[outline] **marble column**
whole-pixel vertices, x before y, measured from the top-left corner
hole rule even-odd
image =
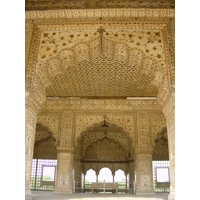
[[[132,193],[134,187],[133,182],[134,182],[135,170],[135,164],[133,160],[131,162],[130,160],[129,167],[129,191]]]
[[[97,172],[96,174],[96,182],[98,182],[98,178],[99,174]]]
[[[152,165],[152,154],[148,153],[142,153],[142,152],[136,154],[136,195],[141,194],[143,195],[148,194],[154,194],[153,183]]]
[[[114,182],[115,173],[112,174],[113,178],[113,184]]]
[[[127,178],[128,174],[126,173],[125,172],[126,180],[126,191],[127,189]]]
[[[136,195],[139,194],[154,194],[153,183],[152,162],[152,148],[150,144],[150,139],[149,120],[149,116],[147,111],[139,111],[137,115],[138,117],[138,142],[135,146],[135,167],[136,173],[135,171],[136,177],[136,181],[135,179],[136,185]]]
[[[35,136],[36,126],[37,116],[40,110],[40,106],[37,102],[33,97],[31,97],[29,93],[26,93],[25,116],[25,198],[26,200],[30,200],[34,198],[32,198],[31,187],[31,173],[32,163],[34,144],[35,140]]]
[[[170,193],[168,197],[169,200],[175,200],[175,98],[174,94],[170,94],[163,109],[163,112],[166,118],[167,124],[168,140],[169,152],[170,170],[170,176],[171,177],[170,184]]]
[[[71,151],[64,149],[59,149],[58,147],[57,162],[57,170],[56,179],[56,183],[54,191],[55,193],[72,194],[73,192],[73,154]]]

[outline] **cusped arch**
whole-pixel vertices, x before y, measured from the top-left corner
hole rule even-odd
[[[36,72],[40,77],[45,88],[53,84],[53,80],[60,74],[64,74],[66,69],[67,70],[69,66],[74,66],[74,67],[82,62],[89,62],[93,61],[103,54],[107,59],[113,62],[119,62],[123,63],[125,67],[132,66],[137,70],[141,76],[145,76],[151,80],[150,85],[154,86],[158,88],[162,80],[165,69],[154,57],[148,55],[142,50],[136,47],[132,48],[127,44],[120,41],[113,41],[107,38],[103,38],[102,44],[99,43],[99,37],[88,42],[80,42],[76,44],[70,48],[63,48],[62,50],[58,51],[56,55],[46,59],[45,61],[39,61],[37,67]]]
[[[57,146],[56,139],[53,135],[48,129],[48,128],[40,124],[37,124],[36,127],[35,142],[34,147],[33,158],[38,159],[57,159]]]
[[[79,137],[77,139],[77,144],[80,144],[84,139],[84,143],[86,144],[83,148],[83,150],[87,150],[85,149],[94,142],[96,142],[99,140],[104,138],[105,136],[105,131],[106,133],[106,137],[110,139],[112,139],[118,142],[128,151],[128,149],[131,147],[127,146],[130,144],[132,147],[133,141],[133,140],[129,132],[128,131],[124,131],[124,129],[123,127],[118,125],[119,124],[111,123],[110,121],[106,120],[102,120],[98,123],[95,123],[90,126],[85,128],[85,130],[81,132]]]
[[[135,132],[134,121],[134,116],[130,115],[132,116],[126,115],[128,116],[117,116],[109,115],[107,116],[82,116],[78,117],[77,122],[77,130],[76,135],[77,143],[80,139],[82,134],[87,132],[87,130],[90,130],[96,128],[94,127],[99,127],[103,125],[105,120],[111,127],[114,126],[118,127],[118,129],[123,129],[123,133],[127,134],[127,136],[130,140],[133,145],[134,141],[134,136]]]
[[[163,130],[161,132],[160,130],[157,134],[156,138],[154,140],[153,152],[152,159],[155,160],[169,160],[169,152],[168,145],[167,128],[165,127],[161,129]]]
[[[105,165],[107,164],[104,165],[99,167],[99,169],[97,171],[99,176],[101,170],[105,168],[108,168],[111,172],[111,174],[113,174],[113,170],[111,166],[109,165]]]
[[[95,170],[97,170],[95,166],[91,165],[88,165],[84,166],[84,168],[83,172],[86,176],[86,174],[89,170],[93,170],[95,173],[96,175],[97,173],[97,171]]]
[[[35,143],[39,141],[44,140],[48,137],[50,137],[54,140],[56,141],[56,139],[52,132],[50,131],[48,126],[46,126],[41,123],[37,123],[36,126],[35,141]]]

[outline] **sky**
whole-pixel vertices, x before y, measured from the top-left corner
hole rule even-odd
[[[54,181],[54,179],[55,175],[54,177],[55,171],[55,167],[43,167],[43,176],[51,176]]]

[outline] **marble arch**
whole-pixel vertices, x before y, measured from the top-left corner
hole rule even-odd
[[[75,149],[74,161],[75,175],[75,182],[80,183],[81,176],[80,169],[80,165],[79,161],[81,161],[82,170],[81,170],[85,177],[86,172],[90,169],[92,169],[96,172],[97,180],[98,181],[99,172],[102,168],[107,167],[111,170],[113,177],[117,169],[123,169],[127,174],[129,170],[128,167],[130,161],[134,159],[133,157],[134,153],[133,143],[130,135],[126,132],[121,127],[114,124],[109,123],[108,117],[104,115],[104,121],[101,120],[100,123],[94,123],[90,126],[85,128],[77,139],[77,145]],[[77,184],[77,188],[81,185]],[[133,178],[131,176],[131,181]]]
[[[70,48],[65,48],[60,50],[57,55],[53,55],[49,58],[43,61],[38,61],[38,65],[36,71],[36,73],[40,76],[42,81],[45,88],[52,84],[53,84],[53,80],[56,76],[60,74],[64,74],[67,69],[71,66],[76,67],[76,65],[81,65],[81,61],[95,62],[101,54],[105,56],[106,59],[116,63],[119,62],[124,63],[125,67],[129,67],[132,65],[142,74],[148,75],[148,76],[152,77],[151,83],[158,87],[162,79],[162,74],[166,71],[165,66],[161,66],[160,62],[152,56],[147,55],[144,51],[137,47],[132,48],[128,45],[119,41],[113,41],[109,39],[103,39],[102,42],[103,47],[102,48],[102,53],[100,47],[99,38],[95,39],[97,40],[93,40],[86,43],[79,43]],[[152,71],[154,74],[153,76]]]

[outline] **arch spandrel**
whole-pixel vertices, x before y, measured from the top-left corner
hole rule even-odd
[[[37,120],[37,124],[43,125],[42,126],[47,128],[52,135],[52,137],[56,139],[57,141],[59,134],[59,130],[60,120],[60,116],[56,114],[42,114],[38,116]]]
[[[119,53],[123,55],[127,56],[131,49],[139,49],[147,56],[155,57],[159,61],[164,60],[164,52],[162,34],[161,30],[137,30],[129,28],[117,27],[106,24],[103,28],[102,36],[98,31],[98,28],[94,27],[90,27],[90,30],[86,27],[80,27],[84,30],[76,29],[78,30],[64,30],[44,31],[41,37],[41,42],[38,57],[39,60],[45,60],[53,56],[59,55],[59,53],[66,49],[74,51],[75,49],[75,55],[77,50],[86,50],[85,53],[88,52],[92,55],[99,53],[108,54]],[[102,37],[102,43],[101,40],[101,35]],[[77,48],[80,46],[81,48]]]
[[[112,115],[107,115],[105,119],[104,117],[99,115],[93,116],[89,116],[85,115],[87,116],[77,116],[76,121],[76,136],[75,141],[76,139],[75,147],[77,144],[77,139],[81,137],[81,133],[85,133],[88,130],[94,129],[97,125],[98,123],[98,127],[102,126],[104,122],[104,120],[110,124],[115,124],[114,126],[120,127],[124,132],[124,134],[130,138],[132,143],[136,142],[135,141],[135,119],[134,115],[124,115],[120,116]]]

